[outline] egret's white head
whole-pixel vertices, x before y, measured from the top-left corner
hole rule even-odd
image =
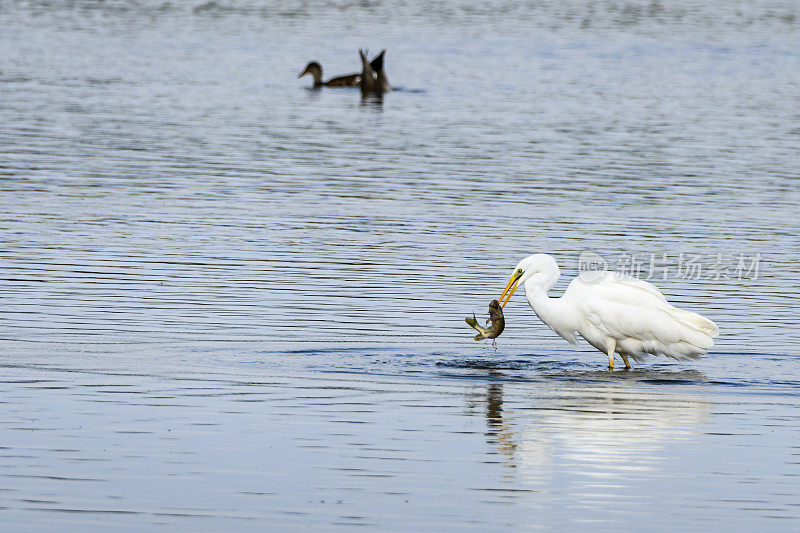
[[[509,300],[520,284],[527,284],[529,281],[531,285],[540,286],[546,290],[553,286],[560,276],[560,272],[555,259],[546,254],[533,254],[520,261],[515,268],[505,289],[499,299],[503,308]]]

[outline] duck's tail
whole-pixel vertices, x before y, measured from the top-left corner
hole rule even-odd
[[[371,68],[376,72],[383,70],[384,56],[386,51],[384,48],[370,63]]]
[[[362,92],[375,92],[377,84],[375,76],[375,72],[367,58],[365,51],[360,49],[359,53],[362,65],[362,72],[360,82],[360,87]]]

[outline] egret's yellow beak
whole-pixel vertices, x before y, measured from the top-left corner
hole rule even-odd
[[[507,304],[511,297],[519,286],[519,279],[522,277],[523,273],[522,269],[517,269],[511,276],[509,281],[499,299],[502,308]],[[505,302],[503,300],[505,296]],[[507,292],[509,294],[506,296]]]

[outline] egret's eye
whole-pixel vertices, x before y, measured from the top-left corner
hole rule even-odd
[[[517,269],[517,275],[521,275],[523,274],[523,270],[521,269]]]

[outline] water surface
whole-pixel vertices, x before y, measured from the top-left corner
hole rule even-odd
[[[632,529],[643,522],[672,529],[798,529],[800,327],[798,258],[800,138],[800,9],[792,2],[654,2],[422,3],[282,2],[278,5],[243,2],[26,2],[0,8],[0,358],[4,407],[0,425],[0,520],[9,529],[215,529],[353,528],[357,524],[383,530],[466,528]],[[474,341],[462,318],[499,295],[516,261],[533,252],[551,252],[563,268],[556,294],[576,275],[581,251],[600,253],[617,269],[632,255],[663,260],[653,281],[674,304],[700,312],[717,322],[722,333],[710,356],[693,364],[653,359],[628,372],[606,373],[604,356],[583,345],[572,348],[536,320],[520,292],[506,309],[507,327],[496,348]],[[310,59],[320,60],[329,76],[354,71],[359,47],[386,48],[389,80],[400,89],[377,100],[350,90],[311,91],[295,77]],[[758,273],[736,275],[737,258],[760,256]],[[701,273],[678,273],[681,257],[700,256]],[[719,255],[727,271],[712,268]]]

